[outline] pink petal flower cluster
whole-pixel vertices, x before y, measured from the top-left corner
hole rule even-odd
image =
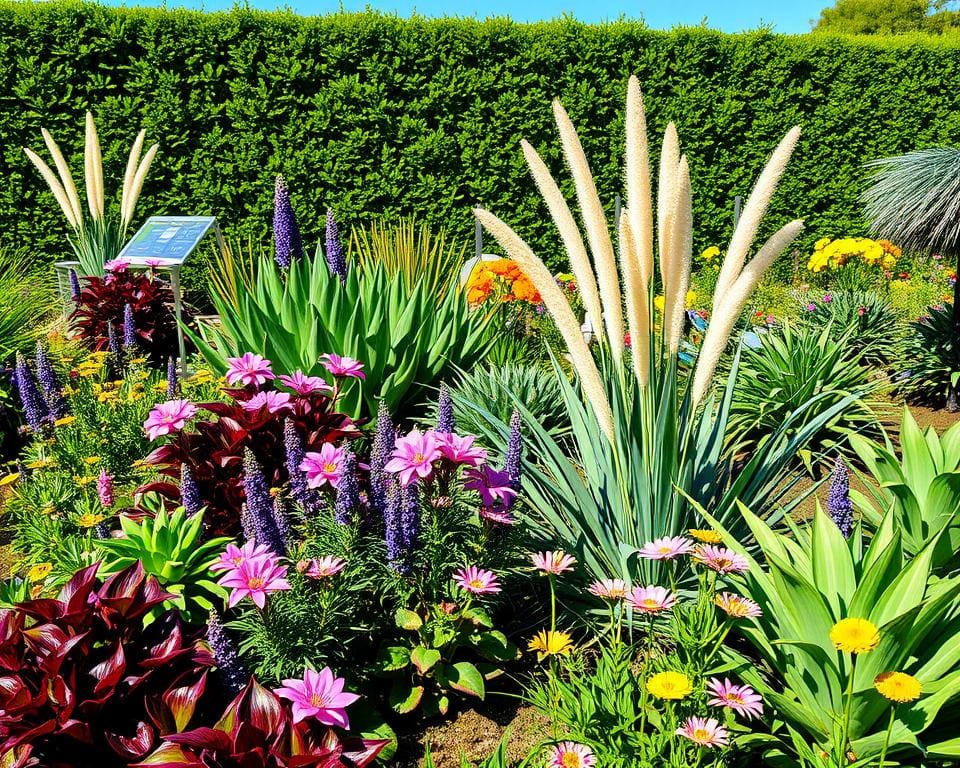
[[[732,618],[756,618],[762,615],[762,611],[759,605],[754,601],[736,594],[725,592],[715,595],[714,603]]]
[[[442,457],[455,464],[478,467],[486,461],[488,454],[486,449],[473,445],[476,439],[475,435],[460,436],[454,433],[438,433],[434,432],[439,444],[439,449]]]
[[[683,726],[677,729],[675,733],[701,746],[711,748],[728,745],[728,731],[714,718],[690,717]]]
[[[320,558],[313,558],[304,572],[305,575],[309,578],[318,580],[332,576],[338,573],[344,569],[346,565],[346,561],[338,557],[328,555]]]
[[[707,684],[707,690],[711,697],[706,703],[711,706],[728,708],[749,719],[760,717],[763,712],[762,697],[749,686],[732,684],[729,679],[720,680],[712,677]]]
[[[574,557],[562,551],[544,551],[546,552],[535,553],[531,555],[531,560],[535,569],[544,574],[558,575],[565,572],[572,570],[577,561]]]
[[[435,432],[431,430],[422,433],[415,429],[408,434],[397,439],[390,459],[384,467],[385,472],[398,473],[400,484],[405,487],[420,479],[424,479],[430,477],[433,471],[433,462],[441,457],[440,443]]]
[[[279,379],[282,384],[300,395],[307,395],[319,392],[329,393],[333,391],[331,387],[321,377],[304,375],[302,371],[298,370],[291,375],[284,374],[279,376]]]
[[[694,548],[692,556],[693,560],[704,565],[722,575],[745,572],[750,567],[747,559],[741,555],[727,548],[713,545],[701,545]]]
[[[518,493],[511,486],[510,476],[507,472],[494,469],[489,464],[478,467],[468,467],[465,473],[465,481],[463,485],[465,490],[474,490],[480,495],[483,506],[491,507],[499,503],[507,508]]]
[[[324,443],[319,452],[307,452],[299,468],[307,474],[307,483],[310,488],[318,488],[328,483],[332,488],[337,488],[342,475],[345,452],[343,448],[336,447],[331,443]]]
[[[571,741],[564,741],[554,746],[551,751],[548,768],[591,768],[596,765],[596,758],[590,747]]]
[[[654,560],[671,560],[688,553],[694,548],[694,542],[685,537],[678,536],[658,538],[644,545],[638,552],[638,557]]]
[[[519,521],[513,515],[508,508],[500,506],[494,506],[492,507],[480,507],[479,512],[480,518],[496,524],[505,525],[514,525]]]
[[[626,581],[619,579],[604,579],[593,582],[587,589],[592,594],[603,599],[610,600],[620,600],[625,598],[627,594]]]
[[[236,358],[227,358],[228,366],[225,378],[228,384],[235,385],[239,383],[245,386],[259,387],[267,381],[275,378],[270,361],[257,354],[247,352]]]
[[[227,550],[215,565],[219,569],[227,568],[217,583],[232,590],[228,600],[228,607],[232,607],[248,596],[260,610],[265,607],[267,595],[279,591],[290,590],[290,585],[286,579],[287,567],[280,564],[279,559],[274,553],[268,550],[259,554],[256,543],[251,540],[246,546],[251,547],[247,552],[242,549]],[[230,564],[239,557],[241,563],[236,566]]]
[[[365,379],[365,375],[363,372],[363,364],[357,360],[350,357],[329,353],[320,356],[319,361],[334,377],[349,377],[361,379]]]
[[[496,576],[493,572],[470,565],[457,571],[451,577],[457,585],[469,593],[478,595],[501,592],[501,588]]]
[[[677,602],[677,596],[663,587],[655,586],[634,587],[627,596],[626,600],[634,610],[647,614],[654,614],[672,608]]]
[[[104,263],[104,270],[107,272],[122,272],[126,271],[130,264],[130,260],[125,258],[115,258]]]
[[[335,677],[331,670],[325,667],[320,672],[306,668],[303,679],[283,679],[283,686],[275,690],[276,695],[292,702],[293,723],[297,723],[309,718],[315,718],[320,724],[349,729],[349,720],[345,709],[360,698],[357,694],[344,692],[345,679]]]
[[[271,391],[259,391],[247,401],[240,401],[240,406],[245,410],[252,412],[258,411],[262,408],[266,407],[269,412],[273,414],[287,411],[292,408],[290,393],[269,390]]]
[[[237,569],[246,561],[272,555],[271,550],[265,545],[259,545],[253,540],[249,540],[241,548],[232,543],[227,544],[226,550],[209,569],[214,572],[225,572]]]
[[[183,429],[187,422],[197,414],[198,408],[187,400],[178,399],[165,402],[154,406],[143,425],[147,436],[150,440],[154,440],[161,436]]]

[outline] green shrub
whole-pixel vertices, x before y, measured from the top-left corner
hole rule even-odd
[[[911,331],[903,355],[904,380],[900,388],[911,398],[937,406],[943,405],[947,392],[960,382],[960,343],[953,325],[953,303],[929,307],[926,314],[911,324]]]
[[[836,290],[812,299],[805,306],[800,318],[803,325],[815,329],[829,328],[831,339],[844,341],[850,358],[856,362],[882,367],[896,357],[903,340],[905,328],[901,325],[895,312],[889,303],[874,291],[854,291]]]

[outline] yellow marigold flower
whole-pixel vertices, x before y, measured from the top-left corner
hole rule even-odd
[[[43,562],[35,565],[30,568],[27,573],[27,579],[31,582],[41,582],[46,579],[48,575],[52,572],[53,567],[51,563],[47,562]]]
[[[92,513],[85,513],[77,519],[76,524],[82,528],[90,528],[96,526],[105,519],[104,516]]]
[[[94,465],[101,461],[101,457],[97,455],[93,455],[89,456],[83,457],[82,461],[89,466]]]
[[[702,251],[701,256],[703,260],[708,262],[712,260],[721,254],[721,250],[716,246],[710,246]]]
[[[54,421],[54,427],[58,427],[67,426],[75,422],[76,417],[72,415],[68,415]]]
[[[882,673],[875,678],[874,683],[876,690],[885,698],[896,703],[904,703],[917,700],[922,692],[922,685],[918,679],[908,674],[894,671]]]
[[[817,251],[822,250],[832,239],[828,237],[818,239],[814,245],[814,249]]]
[[[568,633],[560,631],[552,631],[542,630],[529,642],[528,650],[537,652],[538,661],[541,661],[548,656],[569,654],[573,648],[572,638]]]
[[[880,642],[880,635],[876,626],[868,620],[860,618],[845,618],[835,624],[830,633],[830,638],[837,650],[857,654],[867,653],[875,649]]]
[[[722,537],[720,533],[711,529],[689,529],[688,532],[690,536],[698,541],[709,544],[718,544],[722,542]]]
[[[0,487],[11,485],[19,479],[20,475],[19,473],[10,473],[0,478]]]
[[[684,698],[692,692],[692,684],[690,680],[685,674],[672,671],[666,671],[654,675],[646,681],[646,688],[649,693],[658,698],[668,700],[679,700]]]

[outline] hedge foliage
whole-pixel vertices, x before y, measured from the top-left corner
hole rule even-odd
[[[371,13],[308,17],[241,9],[223,13],[108,8],[74,2],[0,3],[0,245],[31,245],[45,258],[65,256],[63,217],[20,147],[42,148],[41,125],[72,152],[73,168],[82,169],[82,115],[90,107],[98,119],[111,193],[116,193],[130,141],[139,127],[162,146],[141,199],[139,214],[215,214],[230,234],[267,234],[275,173],[286,174],[305,233],[312,241],[320,237],[327,206],[347,225],[374,217],[412,214],[471,238],[471,206],[480,202],[512,223],[551,261],[557,258],[558,241],[523,162],[518,140],[528,138],[558,173],[562,163],[549,106],[559,96],[578,127],[604,199],[611,210],[620,182],[625,81],[636,72],[644,89],[654,147],[669,119],[676,121],[694,181],[697,249],[729,238],[733,196],[746,194],[772,147],[793,123],[804,126],[801,146],[766,219],[772,228],[797,215],[808,221],[804,247],[820,236],[864,233],[858,202],[864,160],[960,139],[960,46],[948,39],[779,36],[764,32],[730,35],[698,28],[653,31],[629,21],[590,26],[570,20],[524,25],[501,20],[399,18]]]

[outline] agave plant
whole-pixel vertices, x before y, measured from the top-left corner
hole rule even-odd
[[[130,151],[124,176],[118,220],[114,220],[106,214],[100,142],[92,114],[87,111],[84,159],[84,170],[87,201],[90,215],[89,220],[84,216],[71,171],[59,147],[46,129],[41,129],[44,142],[54,162],[56,173],[32,150],[24,148],[26,154],[40,172],[60,206],[73,233],[70,243],[85,275],[101,275],[105,262],[115,257],[122,247],[145,179],[159,146],[154,143],[141,158],[145,134],[144,129],[139,132]]]
[[[154,607],[171,597],[136,563],[99,584],[96,576],[98,563],[78,571],[54,599],[30,600],[0,612],[0,760],[6,765],[41,765],[53,768],[74,768],[84,764],[120,768],[149,754],[173,708],[177,720],[190,717],[205,686],[206,668],[213,664],[212,656],[199,644],[197,635],[185,630],[175,612],[167,612],[144,629],[143,619]]]
[[[689,281],[692,244],[691,193],[687,160],[681,157],[675,127],[668,125],[661,155],[657,210],[660,278],[665,299],[662,329],[653,323],[654,271],[654,222],[645,115],[638,81],[631,76],[627,90],[626,204],[619,221],[619,276],[613,243],[580,141],[563,107],[555,101],[554,112],[585,224],[592,262],[573,216],[541,157],[524,141],[523,151],[562,238],[587,314],[602,340],[598,367],[566,298],[546,266],[508,225],[489,212],[477,209],[476,216],[537,287],[564,340],[578,381],[573,385],[556,369],[572,428],[569,440],[557,440],[518,402],[530,441],[523,489],[532,506],[537,533],[579,553],[592,577],[653,578],[660,564],[637,560],[636,550],[654,537],[678,534],[696,525],[696,515],[678,487],[734,527],[740,517],[734,502],[738,497],[780,515],[777,505],[792,483],[785,476],[793,456],[842,406],[836,406],[794,432],[797,414],[779,427],[736,475],[723,449],[737,363],[718,402],[711,392],[716,365],[748,297],[769,265],[803,228],[800,220],[786,224],[745,264],[760,221],[800,134],[794,127],[780,143],[757,182],[735,230],[719,275],[711,319],[689,387],[680,395],[677,368]],[[497,424],[486,437],[491,444],[505,442],[506,424]],[[624,354],[624,330],[631,334],[631,361]],[[626,327],[621,303],[625,297]]]
[[[877,160],[866,165],[873,172],[870,181],[862,196],[867,216],[875,233],[900,243],[904,250],[939,253],[957,259],[957,271],[960,275],[960,148],[935,147]],[[960,411],[960,371],[945,381],[948,411]],[[954,297],[951,319],[953,339],[960,338],[960,278],[954,284]],[[957,357],[954,351],[951,362]]]
[[[910,325],[910,334],[903,348],[902,363],[905,369],[899,389],[912,399],[938,406],[943,404],[946,393],[948,410],[950,404],[949,393],[953,392],[960,383],[960,337],[954,324],[953,308],[948,304],[929,307],[924,315]]]
[[[858,290],[833,290],[820,301],[804,301],[805,309],[800,316],[801,323],[820,329],[829,327],[833,338],[844,342],[853,359],[863,364],[882,367],[888,364],[897,357],[903,342],[904,329],[891,305],[875,292]]]
[[[849,766],[848,753],[856,755],[858,765],[872,765],[883,752],[905,765],[928,758],[957,756],[960,745],[952,712],[960,692],[960,615],[957,611],[960,574],[939,578],[934,574],[935,536],[909,560],[896,514],[887,514],[869,541],[858,524],[847,540],[833,521],[819,510],[810,530],[794,529],[791,535],[777,533],[745,507],[742,512],[763,556],[753,559],[735,536],[725,533],[725,543],[748,558],[749,565],[741,587],[761,607],[761,615],[741,625],[741,632],[773,674],[768,681],[754,661],[742,660],[741,674],[776,710],[786,727],[774,736],[753,735],[752,743],[763,748],[768,760],[784,765]],[[838,651],[830,637],[836,623],[848,618],[866,619],[880,631],[877,648],[855,655]],[[894,708],[873,686],[878,675],[896,670],[918,678],[925,696]],[[927,734],[949,718],[945,739]],[[720,522],[704,513],[721,530]],[[884,748],[889,727],[889,746]]]
[[[212,368],[221,374],[227,370],[226,358],[253,351],[272,361],[274,372],[290,374],[299,369],[309,376],[326,374],[319,360],[321,353],[333,352],[363,361],[365,380],[354,380],[341,394],[340,407],[353,418],[374,416],[381,398],[395,414],[405,404],[422,400],[423,387],[434,382],[454,366],[466,366],[481,357],[487,343],[484,334],[484,317],[470,312],[462,292],[452,289],[440,298],[422,277],[410,284],[402,272],[391,276],[383,262],[364,270],[350,269],[344,281],[332,275],[322,254],[296,260],[284,271],[267,259],[260,260],[255,287],[239,290],[237,306],[217,295],[212,298],[223,326],[202,328],[202,336],[187,331]]]

